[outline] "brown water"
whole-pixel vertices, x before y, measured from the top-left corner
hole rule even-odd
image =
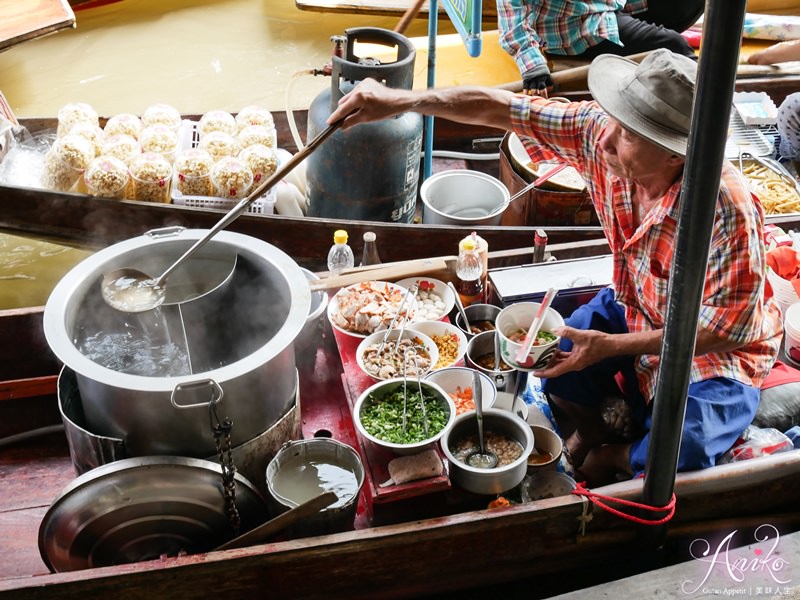
[[[0,53],[0,86],[17,118],[55,117],[59,108],[70,102],[88,102],[104,118],[123,112],[140,113],[157,101],[171,104],[186,114],[199,114],[216,108],[236,112],[249,104],[259,104],[273,111],[306,108],[320,92],[330,87],[330,78],[303,74],[309,69],[322,67],[330,59],[330,35],[342,35],[347,28],[368,26],[393,29],[401,18],[299,11],[293,0],[196,0],[190,3],[173,0],[127,0],[76,12],[76,28],[23,43]],[[61,276],[88,253],[34,241],[24,242],[0,232],[0,309],[42,305]],[[519,78],[513,60],[500,49],[496,36],[484,35],[484,52],[479,59],[470,58],[449,21],[440,18],[437,48],[437,86],[465,83],[499,84]],[[415,72],[415,87],[427,86],[427,18],[416,19],[406,32],[418,48]]]
[[[52,289],[62,276],[83,259],[91,255],[90,251],[72,248],[30,238],[4,234],[0,234],[0,310],[45,305]]]

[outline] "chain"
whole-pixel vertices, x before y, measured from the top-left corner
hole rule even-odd
[[[222,470],[223,496],[227,515],[235,536],[239,534],[240,524],[240,517],[236,504],[236,486],[235,477],[236,469],[232,457],[232,444],[231,437],[232,421],[228,418],[220,421],[216,412],[216,403],[212,401],[209,405],[211,416],[211,424],[219,460]],[[224,449],[222,442],[223,436],[225,440]]]

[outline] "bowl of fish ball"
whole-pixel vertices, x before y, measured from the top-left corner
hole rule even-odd
[[[532,431],[534,442],[534,447],[527,460],[527,473],[530,475],[541,470],[548,470],[552,471],[556,469],[559,463],[563,450],[563,441],[559,435],[550,428],[540,425],[530,425]]]
[[[520,302],[502,309],[497,318],[496,324],[500,337],[500,346],[501,356],[506,363],[521,371],[531,371],[546,367],[555,355],[560,337],[550,332],[564,325],[563,317],[555,310],[549,306],[543,317],[540,329],[528,353],[521,362],[517,360],[517,355],[522,348],[529,329],[542,304],[535,302]]]
[[[420,321],[412,324],[413,329],[430,337],[436,345],[438,350],[438,359],[431,369],[436,370],[458,365],[463,365],[468,343],[465,333],[454,325],[444,321]]]
[[[474,378],[475,370],[467,367],[449,367],[433,371],[425,376],[424,379],[436,383],[450,395],[456,407],[456,414],[459,415],[466,412],[475,410]],[[478,372],[481,382],[481,390],[482,406],[484,410],[494,407],[497,396],[497,390],[491,378],[484,373]]]
[[[357,431],[371,443],[400,455],[416,454],[438,442],[452,425],[456,417],[455,405],[449,395],[438,385],[430,381],[398,378],[375,383],[361,394],[354,405],[353,420]]]
[[[412,382],[428,373],[438,361],[439,351],[433,340],[425,334],[409,329],[400,330],[394,329],[375,332],[362,340],[356,350],[356,360],[362,371],[375,381],[406,377]]]
[[[455,322],[456,326],[466,333],[469,339],[481,332],[492,331],[495,329],[495,322],[497,317],[501,311],[500,307],[490,304],[478,303],[464,307],[465,313],[469,322],[470,328],[466,327],[460,314],[456,315]]]
[[[413,321],[434,321],[442,319],[450,313],[455,305],[455,294],[447,284],[440,280],[423,277],[412,277],[395,282],[401,286],[407,288],[416,283],[418,286],[416,294],[417,308]]]
[[[450,482],[472,493],[490,495],[503,493],[519,485],[526,476],[527,466],[527,458],[533,448],[534,441],[530,426],[515,414],[501,410],[493,408],[483,411],[484,448],[498,456],[497,466],[486,468],[467,465],[467,456],[479,449],[477,417],[475,412],[467,412],[457,416],[452,426],[445,433],[440,442],[442,450],[450,464]]]

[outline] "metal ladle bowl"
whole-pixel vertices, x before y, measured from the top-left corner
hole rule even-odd
[[[129,313],[139,313],[157,308],[165,301],[167,277],[179,266],[215,235],[246,211],[249,205],[279,182],[323,142],[341,126],[343,119],[324,129],[307,145],[273,173],[274,174],[252,191],[235,206],[203,237],[196,242],[157,278],[151,276],[134,268],[120,268],[105,274],[101,283],[101,291],[104,301],[118,311]]]
[[[478,428],[479,449],[473,451],[465,457],[465,462],[468,466],[481,469],[491,469],[497,466],[499,460],[496,454],[490,451],[486,450],[484,442],[483,422],[482,391],[482,384],[480,378],[480,373],[476,370],[473,375],[473,402],[475,406]]]

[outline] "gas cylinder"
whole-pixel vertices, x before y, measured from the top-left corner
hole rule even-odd
[[[309,216],[342,219],[410,223],[415,215],[423,125],[422,114],[409,112],[383,121],[360,124],[346,131],[338,130],[307,158],[307,184],[306,197]],[[340,98],[362,80],[371,77],[393,88],[412,89],[416,51],[409,39],[393,31],[370,27],[346,29],[341,56],[332,56],[332,79],[330,89],[322,92],[312,101],[308,113],[307,131],[309,140],[326,128],[326,120],[335,109]],[[396,61],[383,63],[374,57],[355,55],[361,47],[356,44],[378,45],[396,48]]]

